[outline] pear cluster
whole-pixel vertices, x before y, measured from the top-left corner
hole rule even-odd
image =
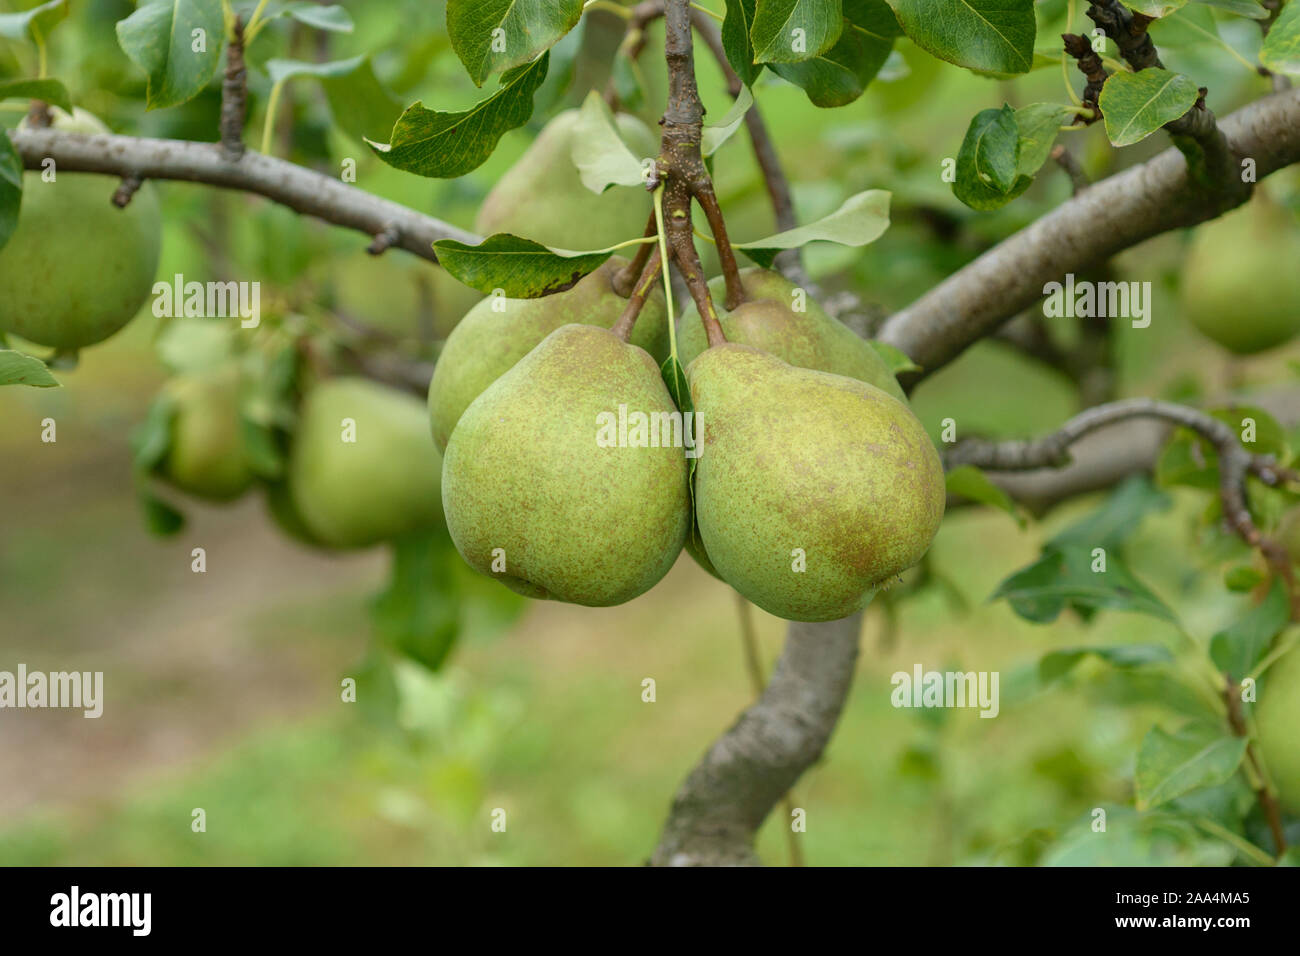
[[[476,305],[446,344],[429,391],[434,435],[446,435],[442,480],[443,506],[452,540],[469,565],[523,594],[593,606],[617,605],[647,591],[665,575],[685,547],[707,568],[763,609],[789,620],[820,621],[849,616],[923,556],[938,528],[945,502],[942,467],[934,447],[877,352],[775,273],[755,268],[742,276],[748,301],[721,319],[732,341],[709,348],[690,330],[693,315],[683,316],[683,344],[695,421],[695,459],[680,445],[660,440],[614,444],[598,441],[599,425],[623,407],[652,422],[683,421],[649,348],[660,342],[659,312],[643,313],[631,343],[608,331],[623,305],[605,275],[592,275],[567,292],[525,302]]]

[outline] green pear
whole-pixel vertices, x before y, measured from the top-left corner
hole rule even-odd
[[[1196,229],[1183,269],[1182,301],[1186,316],[1205,335],[1236,354],[1252,354],[1270,349],[1291,340],[1300,330],[1300,229],[1286,210],[1262,196],[1231,212]]]
[[[285,535],[301,544],[312,547],[324,547],[324,543],[314,535],[300,514],[287,481],[280,481],[265,484],[265,503],[267,511],[275,524]]]
[[[637,414],[671,420],[677,413],[655,361],[647,352],[594,325],[570,324],[556,330],[473,401],[450,437],[443,465],[443,499],[451,538],[468,564],[522,594],[591,606],[609,606],[625,602],[648,590],[668,572],[682,548],[690,523],[687,461],[682,447],[640,445],[632,427],[621,447],[611,421],[624,405],[630,423]]]
[[[1278,660],[1265,672],[1261,697],[1256,712],[1259,750],[1266,768],[1279,792],[1279,800],[1289,813],[1300,815],[1300,743],[1300,673],[1300,650],[1293,649]]]
[[[610,328],[624,311],[628,301],[613,290],[611,279],[627,261],[613,257],[565,292],[534,299],[486,298],[469,311],[448,337],[435,367],[428,396],[434,439],[440,450],[445,450],[453,428],[473,400],[555,330],[566,324],[580,323]],[[630,340],[660,361],[668,354],[668,334],[662,290],[656,288],[643,306]]]
[[[364,379],[342,378],[323,382],[306,395],[290,454],[288,480],[294,506],[311,535],[325,545],[340,548],[364,547],[437,524],[441,519],[441,458],[431,440],[422,403],[413,396]]]
[[[750,346],[728,343],[708,349],[686,369],[702,442],[695,474],[696,517],[705,549],[719,575],[752,603],[787,620],[818,621],[840,619],[868,605],[875,591],[921,559],[936,533],[945,507],[945,482],[940,459],[922,426],[905,405],[877,387],[850,378],[796,367]]]
[[[476,231],[484,235],[503,232],[534,240],[550,247],[572,250],[601,249],[643,235],[652,208],[649,194],[641,188],[614,186],[599,195],[586,188],[570,155],[580,113],[576,110],[566,110],[550,121],[513,167],[503,175],[485,199],[476,219]],[[638,158],[658,155],[658,143],[642,121],[628,114],[617,114],[616,121],[623,139]]]
[[[45,182],[40,171],[24,173],[21,204],[16,229],[0,250],[0,329],[36,343],[70,351],[103,341],[126,325],[150,297],[161,246],[161,217],[156,191],[146,182],[125,209],[117,209],[110,201],[120,182],[117,178],[96,174],[57,172],[54,182]],[[80,109],[71,116],[56,108],[51,110],[55,129],[88,134],[108,132],[106,126]]]
[[[244,438],[240,407],[241,379],[239,367],[232,362],[207,371],[174,379],[165,386],[165,391],[173,401],[175,410],[171,430],[171,442],[162,470],[170,483],[189,494],[216,501],[230,501],[242,495],[252,483],[254,477]]]
[[[906,404],[906,397],[891,371],[873,347],[842,323],[827,314],[816,301],[803,294],[796,285],[776,271],[759,268],[745,268],[739,274],[748,300],[731,312],[725,311],[725,279],[719,275],[708,283],[727,340],[761,349],[792,365],[849,377],[874,385]],[[683,312],[678,324],[679,349],[684,366],[690,363],[707,348],[707,337],[693,302]],[[794,305],[802,305],[802,311],[796,311]]]

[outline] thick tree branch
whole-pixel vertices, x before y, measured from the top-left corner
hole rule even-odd
[[[973,261],[886,322],[878,337],[908,354],[923,370],[912,381],[937,370],[1007,319],[1039,301],[1046,285],[1160,233],[1206,221],[1240,204],[1243,197],[1212,192],[1188,180],[1186,160],[1177,149],[1169,149],[1148,161],[1094,184]],[[1254,160],[1257,176],[1263,177],[1300,160],[1300,91],[1292,89],[1263,98],[1228,116],[1221,125],[1236,156]]]
[[[821,756],[839,719],[854,673],[863,614],[859,613],[840,621],[817,624],[791,624],[783,653],[760,699],[743,712],[735,724],[714,743],[676,794],[666,827],[650,862],[657,865],[745,865],[758,863],[752,840],[763,820],[801,774]]]
[[[307,215],[375,237],[396,228],[398,239],[394,245],[430,261],[438,262],[431,245],[435,239],[449,238],[473,243],[478,237],[453,226],[320,173],[274,158],[247,151],[236,163],[226,159],[219,144],[110,135],[87,135],[44,128],[8,131],[27,169],[39,169],[44,158],[53,158],[59,171],[90,172],[145,179],[186,181],[258,194]]]

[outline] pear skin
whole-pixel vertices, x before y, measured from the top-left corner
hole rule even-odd
[[[739,274],[748,300],[732,312],[725,311],[725,278],[718,276],[708,283],[727,340],[759,348],[794,366],[847,376],[876,386],[906,404],[906,397],[887,365],[874,348],[842,323],[827,314],[815,300],[799,293],[798,287],[776,271],[759,268],[745,268]],[[678,322],[679,351],[686,366],[707,348],[707,338],[693,302],[684,310]],[[796,302],[804,307],[802,311],[795,311]]]
[[[573,322],[610,328],[623,312],[628,302],[611,287],[612,276],[627,263],[615,256],[563,293],[532,299],[486,298],[470,310],[450,334],[436,365],[430,385],[428,400],[434,439],[439,449],[444,451],[454,427],[467,407],[479,394],[556,329]],[[661,362],[668,354],[668,334],[662,289],[656,289],[648,298],[638,318],[631,340]]]
[[[720,576],[754,604],[786,620],[817,621],[840,619],[868,605],[875,592],[922,558],[937,531],[945,507],[945,481],[939,457],[923,427],[906,406],[880,389],[852,378],[795,367],[753,347],[729,343],[708,349],[686,369],[703,444],[695,475],[696,517],[707,554]]]
[[[571,150],[580,111],[570,109],[553,117],[517,162],[503,175],[484,200],[476,219],[475,230],[482,235],[504,232],[536,241],[543,245],[575,251],[601,249],[642,235],[652,208],[649,195],[643,188],[614,186],[597,195],[582,184]],[[615,119],[624,141],[638,158],[656,156],[659,148],[655,137],[640,119],[627,114],[618,114]]]
[[[602,425],[625,404],[629,414],[670,415],[677,413],[654,359],[643,350],[594,325],[569,324],[552,333],[472,402],[451,436],[444,459],[443,498],[450,535],[469,565],[520,593],[590,606],[620,605],[650,589],[668,572],[681,550],[691,521],[687,461],[683,448],[636,446],[630,429],[626,448],[601,442]]]
[[[312,538],[332,548],[356,548],[368,546],[411,532],[435,526],[441,519],[441,458],[430,437],[423,405],[415,396],[360,378],[337,378],[318,384],[305,398],[290,452],[288,480],[293,505]]]
[[[120,182],[116,177],[95,174],[60,172],[52,183],[44,181],[40,172],[25,172],[17,228],[0,250],[0,328],[35,343],[71,351],[103,341],[127,325],[150,296],[161,250],[161,212],[156,192],[149,182],[139,189],[126,209],[118,209],[109,201]],[[72,117],[56,108],[52,112],[54,129],[90,134],[107,132],[105,125],[80,109]]]
[[[1228,350],[1243,356],[1265,351],[1288,342],[1300,332],[1300,226],[1289,212],[1261,195],[1240,208],[1197,228],[1184,264],[1181,297],[1186,316],[1198,330]]]
[[[200,498],[223,502],[238,498],[252,484],[253,474],[244,440],[240,409],[240,374],[238,366],[232,363],[206,372],[172,380],[165,388],[175,403],[170,446],[163,470],[168,480],[179,489]]]
[[[1300,737],[1300,651],[1293,649],[1278,660],[1265,672],[1260,700],[1256,710],[1256,721],[1260,754],[1271,778],[1278,790],[1279,800],[1290,814],[1300,814],[1300,746],[1296,745]]]

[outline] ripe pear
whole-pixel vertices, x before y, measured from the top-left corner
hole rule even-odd
[[[687,461],[682,447],[639,445],[634,425],[635,415],[672,417],[677,412],[655,362],[647,352],[594,325],[570,324],[556,330],[473,401],[450,437],[443,465],[443,499],[451,538],[468,564],[522,594],[591,606],[609,606],[625,602],[648,590],[668,572],[682,548],[690,523]],[[623,448],[608,425],[624,404],[630,426]]]
[[[57,171],[53,182],[44,182],[41,171],[25,172],[17,228],[0,250],[0,329],[42,345],[70,351],[103,341],[127,325],[150,295],[160,254],[161,224],[159,203],[153,187],[146,182],[125,209],[117,209],[110,201],[120,181],[112,176]],[[56,129],[89,134],[109,132],[98,119],[79,109],[71,116],[54,107],[52,125]]]
[[[754,267],[740,270],[740,278],[748,299],[732,312],[725,311],[725,279],[719,275],[708,284],[727,340],[759,348],[794,366],[851,377],[881,389],[906,404],[905,395],[889,368],[874,348],[842,323],[826,313],[816,301],[800,293],[799,287],[776,271]],[[691,362],[707,348],[707,337],[693,302],[683,312],[678,324],[679,349],[684,366]],[[802,311],[795,311],[795,304],[802,305]]]
[[[1256,712],[1259,750],[1268,771],[1279,792],[1279,800],[1289,813],[1300,815],[1300,746],[1296,745],[1300,737],[1300,651],[1292,649],[1266,671],[1261,697]]]
[[[643,235],[652,207],[649,194],[641,188],[613,186],[598,195],[585,187],[570,156],[580,112],[568,109],[551,120],[512,168],[503,175],[485,199],[476,219],[476,231],[484,235],[503,232],[530,239],[548,246],[570,250],[600,249]],[[637,158],[657,156],[658,144],[646,125],[634,116],[619,113],[615,118],[622,138]]]
[[[703,443],[695,474],[696,517],[706,552],[719,575],[752,603],[787,620],[818,621],[840,619],[866,606],[876,591],[922,558],[937,531],[945,507],[945,482],[940,460],[922,425],[905,405],[875,386],[851,378],[792,366],[751,346],[729,343],[707,349],[686,370]]]
[[[415,397],[361,378],[340,378],[324,382],[310,391],[304,402],[290,452],[288,482],[294,505],[309,533],[326,546],[341,548],[364,547],[437,524],[441,519],[441,458],[430,437],[422,403]]]
[[[1186,316],[1202,333],[1236,354],[1253,354],[1281,345],[1300,333],[1300,227],[1286,210],[1262,195],[1218,219],[1200,226],[1196,231],[1183,268],[1182,301]]]
[[[230,501],[242,495],[252,483],[254,477],[244,438],[240,407],[241,376],[238,366],[233,362],[209,370],[174,379],[164,388],[176,406],[171,431],[171,444],[162,468],[167,479],[179,489],[195,496],[216,501]]]
[[[552,332],[566,324],[580,323],[610,328],[619,317],[629,301],[614,291],[610,280],[627,262],[614,256],[565,292],[534,299],[486,298],[473,307],[450,334],[435,367],[428,396],[434,439],[440,450],[445,450],[454,426],[473,400]],[[630,341],[650,353],[658,362],[668,354],[668,334],[662,290],[656,289],[643,305]]]

